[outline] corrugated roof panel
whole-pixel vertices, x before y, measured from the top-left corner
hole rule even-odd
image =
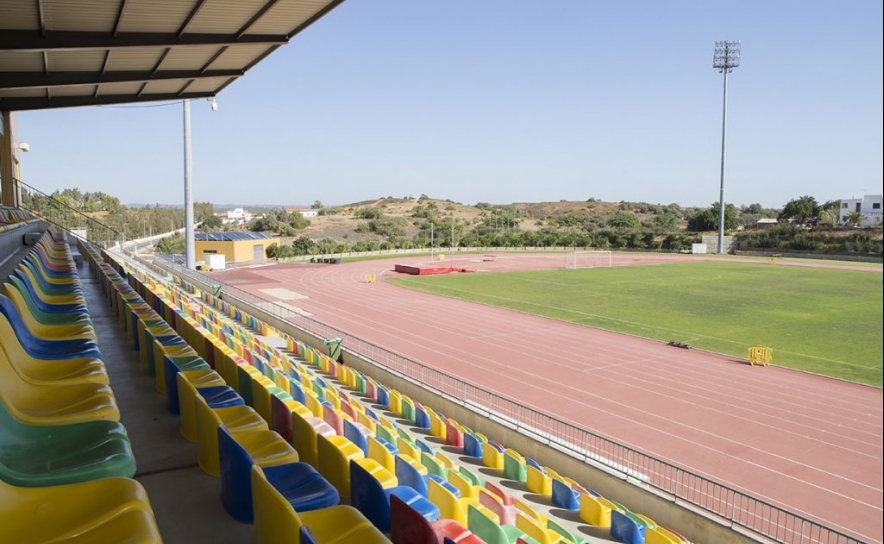
[[[224,69],[242,69],[247,66],[261,55],[267,51],[272,46],[254,44],[248,45],[237,45],[229,47],[221,56],[213,61],[209,68],[213,70]]]
[[[53,51],[48,53],[48,62],[49,66],[52,71],[89,71],[93,72],[100,71],[103,65],[105,55],[105,51],[99,50],[91,50],[89,51]]]
[[[199,12],[187,29],[187,33],[220,33],[233,34],[237,32],[253,17],[255,13],[263,7],[267,0],[210,0]]]
[[[143,95],[173,93],[177,93],[186,85],[189,80],[187,79],[173,79],[169,80],[165,80],[149,81],[143,92]]]
[[[89,84],[87,85],[76,85],[56,87],[52,87],[51,95],[53,98],[58,97],[87,96],[91,96],[93,93],[96,86]]]
[[[45,30],[64,31],[112,31],[116,21],[119,6],[118,2],[109,2],[105,0],[43,0],[43,7],[45,26]]]
[[[148,71],[153,69],[161,57],[166,48],[163,47],[131,47],[112,50],[108,62],[107,71]]]
[[[119,28],[120,32],[177,32],[186,19],[192,9],[196,4],[198,0],[128,0],[121,23]]]
[[[141,89],[142,82],[121,82],[119,83],[106,83],[100,85],[99,96],[104,95],[138,94],[136,93]],[[94,89],[94,86],[88,86],[93,89]]]
[[[43,61],[42,54],[38,52],[1,51],[0,54],[0,66],[4,66],[4,71],[25,72],[43,72]]]
[[[328,0],[282,0],[275,5],[258,21],[253,25],[246,34],[259,34],[286,35],[309,19],[332,2]]]
[[[160,66],[159,70],[196,70],[201,68],[217,53],[221,46],[215,45],[203,45],[181,48],[173,48],[165,58]]]
[[[8,0],[3,2],[2,12],[3,24],[3,28],[13,30],[39,30],[39,18],[35,0]]]
[[[213,92],[215,91],[228,81],[229,77],[225,76],[214,77],[195,80],[189,87],[188,85],[186,92],[192,93],[209,92]]]
[[[45,96],[46,92],[45,88],[28,88],[26,89],[0,89],[0,98],[9,97],[22,98],[41,97]]]

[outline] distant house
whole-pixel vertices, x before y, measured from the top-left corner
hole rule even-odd
[[[848,217],[851,213],[858,212],[863,213],[863,219],[859,226],[865,227],[882,226],[882,195],[867,195],[860,199],[854,198],[841,200],[841,206],[839,210],[839,224],[843,225],[851,223]]]
[[[246,211],[242,208],[236,208],[220,214],[216,214],[222,219],[222,224],[244,224],[250,221],[254,217],[251,213]]]
[[[763,218],[756,221],[756,228],[760,229],[764,229],[776,227],[779,223],[776,218]]]
[[[305,208],[299,207],[284,207],[285,211],[289,213],[299,213],[303,217],[308,219],[318,217],[320,209]]]

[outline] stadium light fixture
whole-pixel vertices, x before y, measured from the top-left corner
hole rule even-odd
[[[725,175],[726,126],[727,116],[727,74],[740,65],[741,47],[741,41],[719,41],[715,43],[713,62],[713,67],[723,74],[723,98],[721,152],[720,183],[720,199],[718,241],[717,253],[724,254],[724,248],[725,198],[724,199]]]

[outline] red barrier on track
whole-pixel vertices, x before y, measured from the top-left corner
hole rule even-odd
[[[442,267],[437,266],[433,267],[424,267],[408,265],[396,264],[394,270],[397,272],[413,275],[432,275],[439,274],[460,273],[471,272],[471,270],[464,268],[446,266]]]

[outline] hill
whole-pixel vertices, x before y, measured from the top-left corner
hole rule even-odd
[[[626,211],[638,219],[637,224],[651,221],[658,215],[669,213],[675,221],[670,226],[676,230],[683,230],[686,224],[686,216],[694,210],[673,204],[663,206],[644,203],[613,203],[594,200],[583,202],[570,201],[523,203],[496,205],[485,203],[466,205],[454,201],[428,198],[393,198],[389,197],[324,208],[320,216],[310,219],[310,226],[300,232],[316,242],[327,238],[352,244],[361,241],[382,240],[388,237],[359,227],[374,218],[381,217],[391,220],[399,219],[403,226],[402,236],[412,238],[427,230],[428,221],[438,228],[454,223],[463,234],[483,225],[492,232],[529,232],[552,228],[558,229],[570,223],[574,227],[588,221],[600,228],[607,227],[612,216]]]

